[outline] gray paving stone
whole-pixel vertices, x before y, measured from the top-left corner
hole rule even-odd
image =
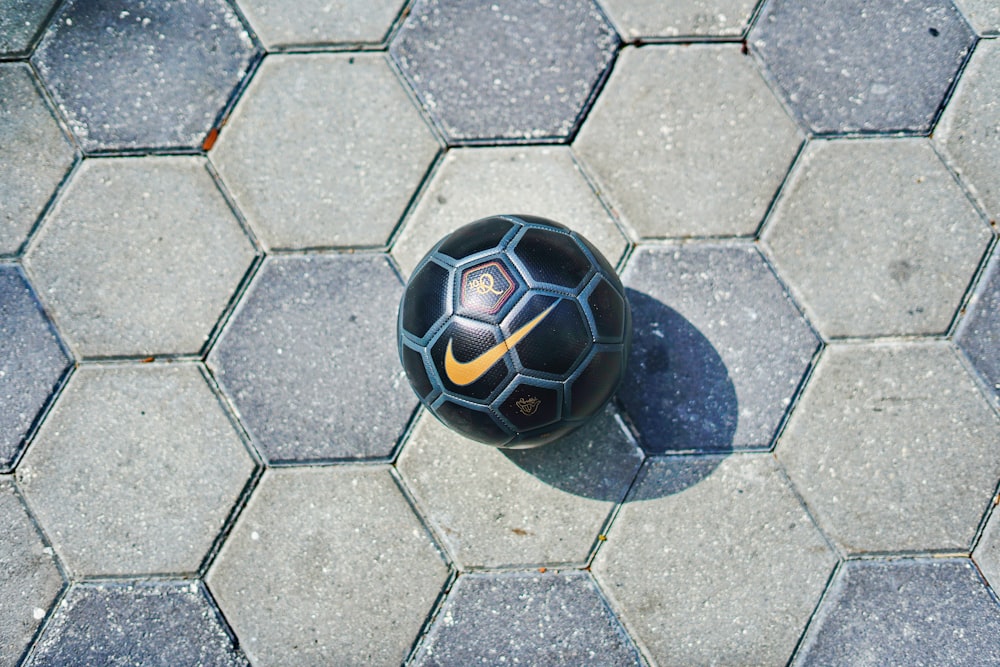
[[[965,352],[992,392],[996,403],[1000,405],[1000,254],[995,250],[980,280],[979,285],[968,306],[967,312],[958,329],[955,338],[958,345]]]
[[[56,100],[85,151],[199,147],[258,55],[256,46],[233,8],[224,0],[206,0],[165,3],[148,0],[69,0],[56,14],[31,59]]]
[[[418,402],[406,380],[397,358],[395,326],[402,285],[383,254],[280,257],[267,260],[208,359],[219,383],[229,395],[259,450],[272,462],[375,457],[389,457]]]
[[[901,344],[835,345],[827,348],[778,442],[776,453],[814,514],[820,527],[849,552],[968,550],[1000,474],[1000,418],[990,409],[950,346],[942,341]]]
[[[988,593],[970,561],[958,558],[943,560],[850,561],[844,564],[826,595],[795,659],[793,665],[910,665],[922,667],[937,665],[989,666],[1000,662],[1000,608]]]
[[[30,49],[35,37],[41,29],[46,18],[56,4],[58,0],[0,0],[0,55],[25,55]],[[0,91],[5,87],[0,84]]]
[[[0,182],[0,256],[16,254],[74,160],[75,152],[71,143],[62,133],[52,113],[47,106],[37,88],[29,67],[22,63],[0,63],[0,173],[4,174]],[[3,21],[3,10],[0,8],[0,27]]]
[[[391,252],[405,272],[410,273],[427,251],[442,238],[464,224],[496,214],[528,213],[561,222],[581,234],[599,248],[613,265],[622,257],[627,247],[627,241],[582,174],[569,148],[561,146],[537,146],[529,147],[457,148],[448,152],[395,243]]]
[[[46,547],[16,493],[11,478],[0,475],[0,523],[3,527],[3,538],[0,542],[0,665],[15,665],[31,640],[63,585],[63,579],[54,562],[51,548]]]
[[[742,35],[757,4],[756,0],[683,0],[671,2],[663,2],[656,0],[601,0],[622,35],[629,40],[662,37],[674,38],[711,36],[716,37],[733,37]]]
[[[407,654],[447,578],[448,570],[430,537],[401,494],[386,467],[335,466],[337,467],[268,469],[207,576],[207,583],[254,665],[292,665],[399,664]]]
[[[811,141],[784,189],[762,238],[772,250],[777,272],[787,281],[824,337],[930,334],[946,333],[991,238],[988,228],[925,139]]]
[[[816,2],[805,0],[769,0],[751,31],[749,40],[789,103],[815,133],[891,132],[900,131],[929,132],[946,94],[977,38],[950,0],[913,0],[901,3],[870,3],[863,0],[845,0]]]
[[[756,232],[801,143],[802,135],[759,75],[751,59],[741,54],[739,45],[696,45],[623,49],[613,73],[573,145],[576,152],[593,171],[610,201],[641,238],[664,237],[751,235]]]
[[[196,363],[143,365],[81,366],[72,378],[17,469],[18,480],[29,505],[70,570],[77,575],[130,575],[196,572],[252,472],[255,464]]]
[[[987,523],[972,556],[985,578],[995,591],[1000,590],[1000,512],[996,511],[995,504],[991,517]]]
[[[443,426],[427,412],[422,415],[400,456],[397,467],[425,515],[445,541],[455,560],[464,568],[566,564],[585,565],[596,540],[615,503],[621,501],[642,461],[641,452],[622,429],[608,408],[595,421],[555,443],[538,449],[506,452],[468,440]]]
[[[143,158],[86,160],[41,228],[25,257],[26,267],[71,346],[82,356],[185,354],[199,354],[254,258],[255,251],[205,168],[203,157],[147,157]]]
[[[1000,40],[983,40],[977,47],[935,132],[934,141],[958,173],[962,181],[976,197],[992,220],[1000,219],[1000,132],[996,131],[1000,123]]]
[[[630,259],[623,276],[632,309],[634,339],[626,379],[618,395],[639,432],[641,445],[650,454],[673,450],[726,451],[733,449],[768,447],[820,343],[755,248],[749,245],[700,244],[683,246],[639,247]]]
[[[770,454],[737,454],[728,458],[673,456],[649,460],[595,559],[593,570],[633,635],[640,639],[658,665],[784,665],[820,596],[836,558],[810,520]]]
[[[268,247],[287,248],[347,246],[384,246],[440,147],[381,54],[271,55],[260,68],[210,155],[246,218]]]
[[[416,665],[534,664],[641,665],[638,652],[615,616],[611,613],[590,577],[582,573],[503,573],[499,574],[470,574],[459,577],[414,661]]]
[[[15,463],[40,414],[50,401],[65,376],[71,361],[61,345],[56,333],[42,310],[35,294],[17,266],[0,264],[0,471],[9,470]]]
[[[955,2],[980,35],[996,36],[1000,34],[1000,6],[993,0],[955,0]]]
[[[183,581],[179,582],[144,582],[105,584],[77,584],[68,593],[35,648],[27,664],[31,667],[73,665],[81,667],[129,667],[135,665],[174,667],[200,665],[218,667],[249,666],[247,659],[232,640],[200,583]]]
[[[573,134],[580,118],[614,58],[619,39],[593,0],[564,0],[558,3],[510,0],[498,3],[450,3],[445,0],[420,0],[414,8],[390,46],[390,53],[430,114],[434,117],[452,144],[489,140],[496,143],[531,140],[565,140]]]
[[[341,0],[335,3],[328,0],[308,0],[297,2],[294,11],[288,11],[288,6],[281,0],[237,0],[248,21],[269,49],[292,46],[327,44],[351,45],[364,44],[377,44],[383,41],[390,27],[400,11],[402,0]]]

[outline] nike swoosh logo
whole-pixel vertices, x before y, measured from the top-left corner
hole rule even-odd
[[[459,362],[454,356],[452,347],[453,339],[448,340],[445,357],[445,373],[449,380],[456,385],[463,386],[473,383],[483,375],[499,360],[539,324],[559,302],[558,300],[533,319],[525,324],[505,339],[501,341],[474,359],[467,362]]]

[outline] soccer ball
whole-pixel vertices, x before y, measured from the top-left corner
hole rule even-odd
[[[612,266],[589,241],[560,224],[531,215],[506,215],[484,218],[458,229],[437,243],[416,267],[404,291],[397,323],[399,356],[410,383],[424,405],[443,423],[465,436],[497,447],[520,448],[542,445],[570,432],[600,410],[621,384],[631,343],[631,314],[623,287]]]

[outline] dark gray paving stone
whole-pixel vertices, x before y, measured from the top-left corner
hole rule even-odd
[[[969,304],[965,318],[960,324],[955,338],[960,348],[964,350],[993,393],[994,399],[1000,405],[1000,254],[994,249],[994,254],[981,278],[977,290]]]
[[[45,19],[59,0],[0,0],[0,55],[24,55],[30,48],[34,37],[40,30]],[[0,85],[0,92],[4,87]]]
[[[32,59],[86,151],[179,147],[198,148],[257,55],[256,47],[234,10],[225,0],[185,0],[169,3],[146,0],[70,0],[56,13]]]
[[[700,244],[683,246],[639,247],[622,274],[632,308],[634,340],[626,378],[618,395],[640,434],[640,444],[650,454],[674,450],[725,451],[735,449],[768,447],[820,343],[757,250],[749,245]]]
[[[749,40],[792,107],[815,133],[859,132],[929,131],[944,97],[975,42],[974,33],[950,0],[913,0],[909,2],[872,3],[861,0],[769,0],[750,33]]]
[[[324,44],[352,45],[357,44],[378,44],[383,40],[402,6],[402,0],[341,0],[337,2],[326,0],[298,0],[292,12],[284,0],[237,0],[247,19],[268,48]]]
[[[70,364],[70,359],[60,343],[56,333],[42,310],[35,294],[19,268],[14,265],[0,265],[0,471],[7,470],[14,464],[39,414],[48,403]]]
[[[33,667],[73,665],[79,667],[131,667],[135,665],[168,667],[209,666],[225,667],[248,666],[249,662],[232,640],[200,583],[185,581],[181,582],[144,582],[113,584],[77,584],[69,591],[34,648],[26,664]]]
[[[614,57],[619,39],[598,7],[590,0],[567,0],[557,3],[540,3],[529,0],[508,0],[496,3],[450,3],[443,0],[423,0],[416,5],[389,50],[430,114],[435,118],[452,144],[484,140],[510,141],[566,138],[573,133],[579,118]]]
[[[802,666],[839,665],[911,665],[915,667],[930,667],[938,665],[989,666],[1000,663],[1000,608],[984,586],[971,561],[957,558],[942,560],[850,561],[844,564],[829,589],[805,637],[793,664]]]
[[[397,358],[395,326],[402,285],[384,254],[361,255],[278,257],[267,260],[208,359],[216,377],[230,397],[258,448],[271,461],[299,461],[390,456],[418,401],[406,381]]]
[[[489,664],[520,664],[641,665],[636,648],[606,604],[590,577],[582,573],[503,573],[499,574],[468,574],[458,578],[413,663],[426,666]]]

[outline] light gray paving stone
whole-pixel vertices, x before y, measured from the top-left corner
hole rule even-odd
[[[395,327],[402,286],[384,254],[323,256],[315,255],[270,258],[264,264],[208,359],[220,385],[228,393],[258,449],[270,462],[389,457],[418,402],[398,361]]]
[[[847,0],[816,2],[805,0],[768,0],[747,39],[760,56],[789,103],[815,133],[891,132],[900,131],[928,132],[951,85],[974,44],[976,36],[950,0],[912,0],[908,2],[872,4],[863,0]]]
[[[661,2],[657,0],[601,0],[604,6],[625,39],[667,37],[672,38],[712,36],[717,37],[734,37],[742,35],[757,4],[756,0],[684,0],[669,2]]]
[[[1000,474],[1000,419],[990,408],[947,342],[924,342],[901,344],[828,346],[777,444],[776,454],[816,517],[819,526],[849,552],[968,550]]]
[[[202,584],[192,581],[77,584],[68,593],[40,638],[27,664],[31,667],[72,665],[80,667],[129,667],[136,665],[167,667],[187,666],[248,667],[246,657],[233,643],[216,610],[206,596]]]
[[[996,403],[1000,405],[1000,254],[995,249],[993,255],[980,279],[979,285],[968,306],[966,315],[959,326],[955,339],[960,348],[966,353],[992,393]]]
[[[955,0],[956,5],[962,10],[979,34],[994,36],[1000,34],[1000,6],[993,0]]]
[[[761,256],[752,245],[699,244],[678,246],[638,247],[622,274],[633,315],[633,349],[619,397],[640,434],[640,444],[649,453],[683,450],[714,451],[768,447],[820,343]]]
[[[798,665],[909,665],[925,667],[940,665],[990,666],[1000,662],[1000,607],[987,591],[970,561],[958,558],[942,560],[849,561],[842,567],[819,608],[793,664]]]
[[[426,412],[419,420],[400,456],[397,467],[424,513],[451,549],[454,559],[464,568],[566,564],[584,565],[613,506],[623,497],[642,460],[641,452],[625,433],[608,408],[590,424],[554,443],[538,449],[506,452],[467,439],[446,428]]]
[[[16,665],[64,584],[63,579],[55,564],[51,548],[46,547],[15,491],[12,478],[0,475],[0,524],[3,528],[3,537],[0,541],[0,665]]]
[[[751,235],[757,230],[801,143],[801,132],[786,114],[757,71],[751,59],[741,54],[739,45],[694,45],[686,47],[651,47],[623,50],[609,81],[573,144],[574,150],[594,172],[606,195],[627,223],[643,238],[733,235]]]
[[[131,575],[196,572],[255,467],[252,458],[195,363],[142,365],[80,366],[71,379],[16,471],[21,488],[60,556],[75,575]]]
[[[35,37],[41,29],[46,18],[58,0],[0,0],[0,55],[25,55],[29,50]],[[5,88],[0,84],[0,92]]]
[[[610,611],[590,577],[582,573],[501,573],[497,574],[470,574],[459,577],[415,659],[415,665],[528,664],[564,665],[641,665],[638,653],[617,619]]]
[[[0,63],[0,173],[4,174],[0,182],[0,255],[16,254],[74,160],[75,152],[71,143],[62,133],[52,113],[39,92],[29,67],[22,63]],[[0,8],[0,26],[3,21],[3,10]]]
[[[255,251],[206,170],[203,157],[146,157],[123,159],[91,159],[82,164],[26,254],[25,263],[42,299],[48,304],[70,345],[82,356],[185,354],[199,353],[253,260]]]
[[[982,573],[995,592],[1000,590],[1000,512],[996,512],[995,506],[972,555],[974,560]]]
[[[439,149],[435,138],[381,54],[355,54],[272,55],[263,63],[220,136],[210,156],[247,219],[268,248],[287,248],[348,246],[384,246]]]
[[[268,48],[278,48],[290,46],[328,44],[376,44],[382,42],[403,4],[401,0],[311,0],[297,2],[294,11],[289,11],[287,5],[280,0],[237,0],[240,6],[252,26]]]
[[[582,174],[567,146],[537,146],[530,147],[457,148],[448,152],[393,246],[393,255],[404,271],[410,273],[427,251],[442,238],[464,224],[493,215],[526,213],[555,220],[580,233],[599,248],[613,266],[622,257],[627,247],[627,241]]]
[[[675,456],[652,459],[646,465],[594,561],[594,572],[628,627],[660,666],[704,664],[737,665],[785,664],[823,590],[836,559],[787,484],[771,454],[737,454],[728,458]]]
[[[925,139],[881,140],[810,141],[761,237],[772,250],[778,273],[787,281],[824,337],[929,334],[946,333],[990,240],[990,231]]]
[[[207,576],[207,583],[254,665],[261,667],[270,665],[399,664],[405,658],[447,578],[448,570],[432,540],[400,492],[386,467],[339,466],[335,467],[270,469],[266,472]]]
[[[934,140],[958,173],[962,181],[976,197],[994,222],[1000,218],[1000,133],[997,129],[1000,124],[1000,40],[983,40],[977,47],[935,132]]]

